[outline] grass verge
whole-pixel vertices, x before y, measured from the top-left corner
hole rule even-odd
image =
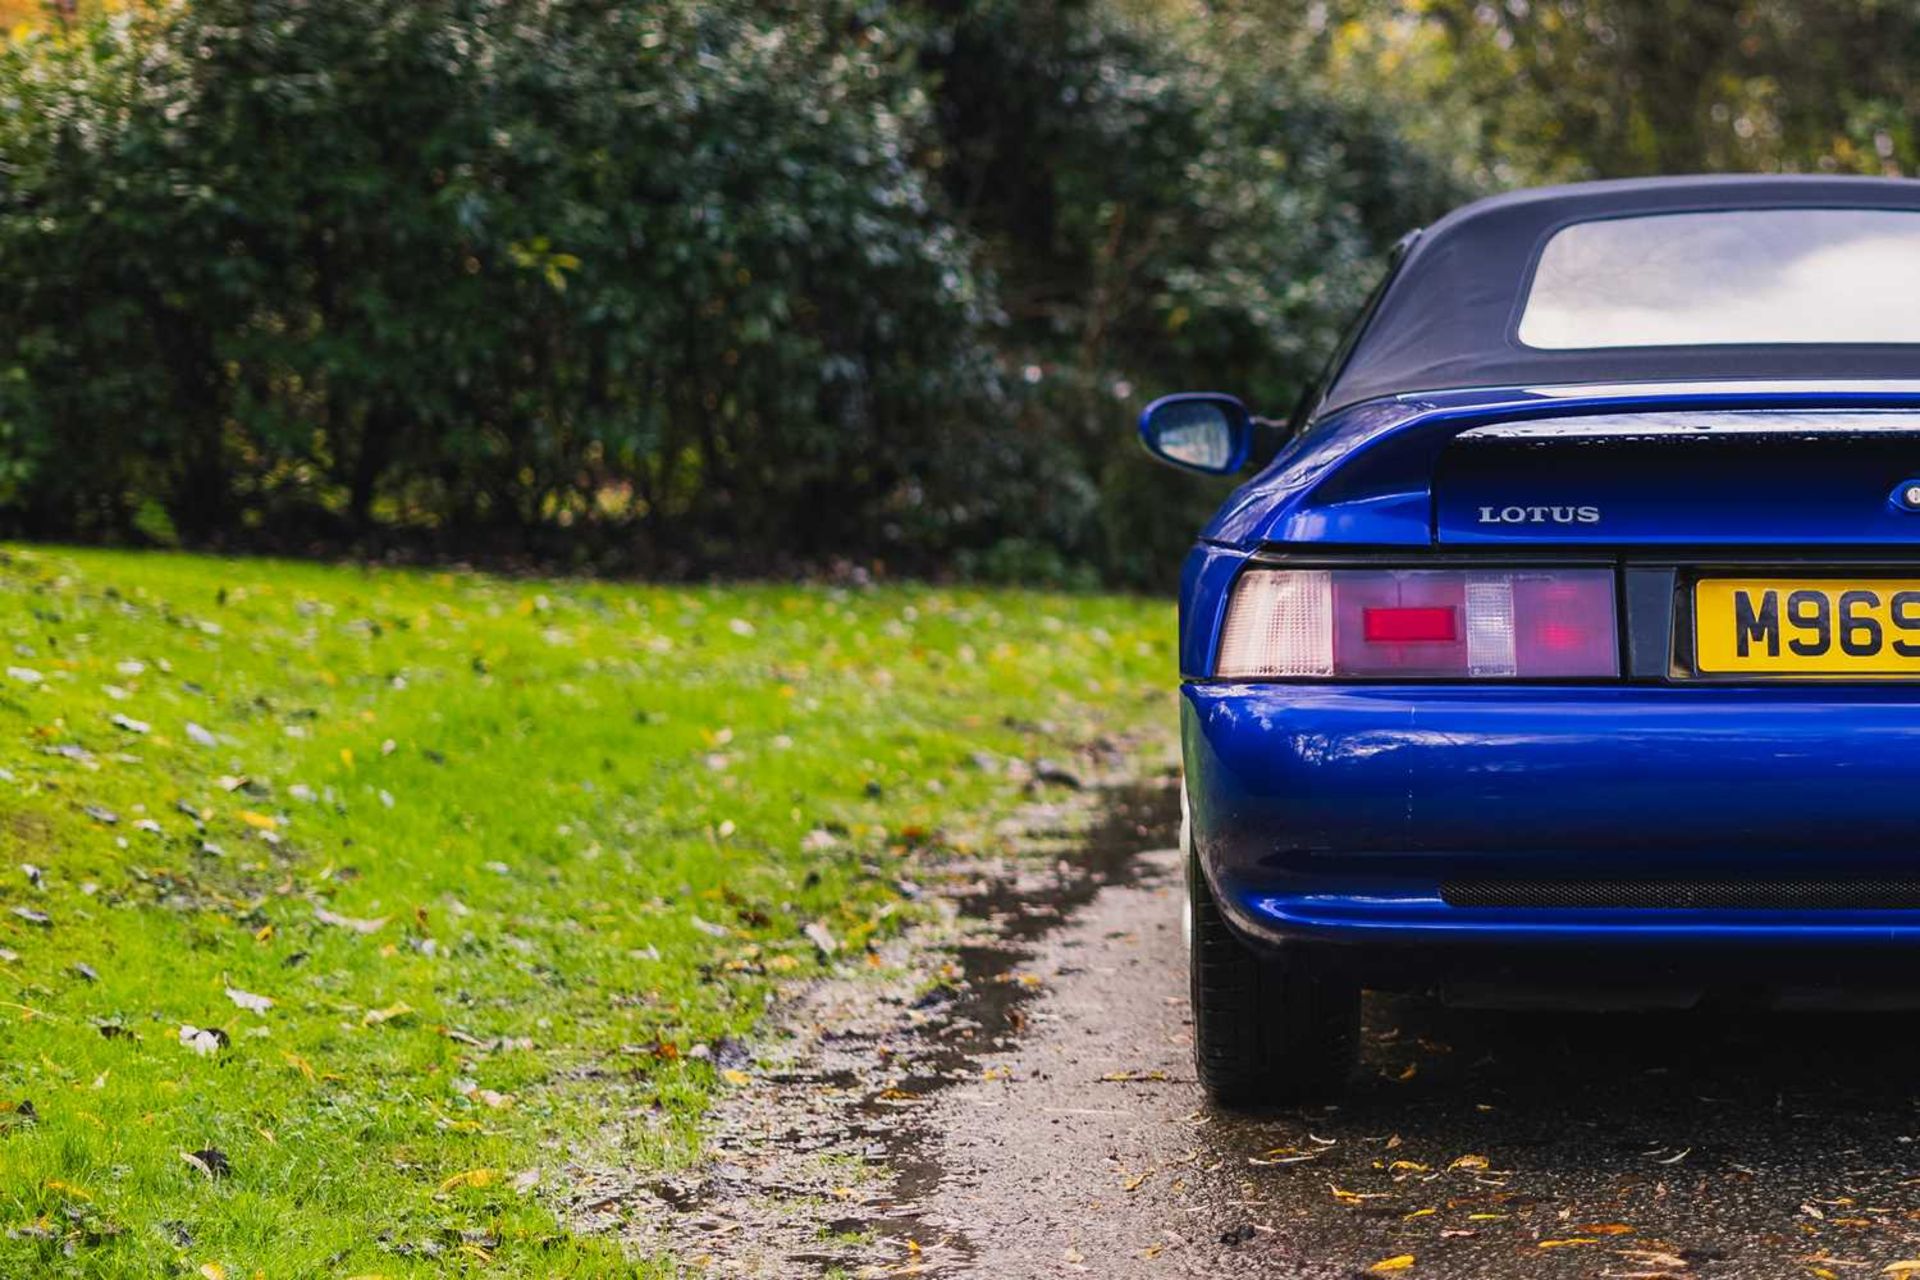
[[[1024,794],[1009,762],[1168,719],[1171,607],[1137,599],[931,589],[661,588],[13,547],[0,553],[0,1276],[592,1276],[669,1274],[665,1260],[625,1260],[610,1241],[570,1234],[551,1209],[567,1148],[597,1127],[587,1079],[617,1070],[643,1089],[656,1116],[624,1154],[637,1166],[671,1168],[694,1157],[709,1095],[751,1082],[708,1050],[748,1033],[774,981],[859,959],[904,909],[894,885],[902,854],[1013,812]]]

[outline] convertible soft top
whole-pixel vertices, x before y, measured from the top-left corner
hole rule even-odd
[[[1920,181],[1856,177],[1776,176],[1708,176],[1598,182],[1514,192],[1464,206],[1413,237],[1359,338],[1327,388],[1319,413],[1384,396],[1470,387],[1529,387],[1585,383],[1751,379],[1883,379],[1920,377],[1920,345],[1913,342],[1726,342],[1691,345],[1529,345],[1521,340],[1522,315],[1543,250],[1555,233],[1575,224],[1641,216],[1750,210],[1826,209],[1920,212]],[[1880,301],[1862,297],[1863,308]]]

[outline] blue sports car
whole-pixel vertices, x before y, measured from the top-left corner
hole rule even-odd
[[[1361,988],[1435,988],[1462,999],[1685,1006],[1707,995],[1817,1001],[1914,987],[1920,953],[1920,181],[1727,176],[1596,183],[1508,194],[1465,207],[1401,242],[1376,293],[1290,424],[1259,419],[1228,394],[1170,395],[1147,408],[1140,425],[1148,450],[1171,464],[1216,475],[1255,471],[1206,526],[1182,574],[1180,652],[1195,1040],[1200,1079],[1218,1101],[1262,1105],[1331,1094],[1353,1067]]]

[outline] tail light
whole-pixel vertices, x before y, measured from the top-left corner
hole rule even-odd
[[[1231,595],[1215,675],[1229,680],[1300,677],[1601,678],[1619,675],[1613,573],[1605,569],[1528,570],[1251,570],[1240,577]]]

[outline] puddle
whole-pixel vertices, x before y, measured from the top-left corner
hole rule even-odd
[[[620,1211],[608,1222],[575,1213],[579,1228],[617,1229],[642,1249],[663,1249],[716,1275],[889,1274],[908,1264],[936,1272],[964,1266],[976,1252],[961,1226],[924,1207],[944,1176],[927,1114],[936,1095],[958,1083],[980,1080],[982,1059],[1006,1048],[1026,1026],[1025,1008],[1041,988],[1024,968],[1035,945],[1107,888],[1132,882],[1140,853],[1176,842],[1178,788],[1165,781],[1101,789],[1073,803],[1097,805],[1091,826],[1076,830],[1066,823],[1075,806],[1042,812],[1016,835],[1017,857],[927,869],[944,919],[891,944],[883,958],[895,977],[835,977],[800,990],[780,1010],[754,1086],[725,1096],[709,1119],[709,1161],[691,1173],[633,1184],[612,1170],[582,1177],[575,1204]]]

